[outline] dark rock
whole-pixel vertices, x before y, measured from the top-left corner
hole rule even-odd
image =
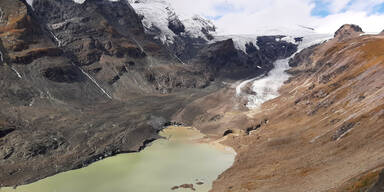
[[[182,184],[184,185],[180,185],[179,188],[190,189],[193,191],[196,191],[196,189],[195,189],[193,184]]]
[[[296,41],[294,42],[299,43],[303,41],[303,37],[298,37],[293,39]]]
[[[316,114],[320,109],[327,108],[334,104],[334,101],[331,99],[327,99],[317,104],[311,111],[307,113],[308,116],[312,116]]]
[[[62,138],[57,138],[52,137],[48,138],[45,138],[43,139],[39,142],[34,143],[30,146],[28,147],[26,157],[28,158],[33,157],[39,155],[43,155],[53,150],[55,150],[59,148],[60,146],[64,145],[66,141]]]
[[[45,70],[44,75],[49,80],[61,83],[71,83],[84,81],[85,79],[86,78],[78,68],[74,66],[66,66],[64,67],[57,67],[49,68]]]
[[[109,81],[109,84],[112,85],[117,82],[120,78],[119,74],[118,76],[117,74],[114,78],[113,76],[113,79]]]
[[[168,26],[168,28],[172,30],[174,33],[179,35],[184,32],[185,32],[185,27],[182,22],[178,19],[174,19],[174,20],[169,21]]]
[[[328,93],[327,92],[323,90],[318,90],[320,91],[315,91],[312,93],[312,97],[315,98],[324,98],[330,94]]]
[[[333,78],[347,70],[350,67],[347,65],[343,65],[332,72],[328,74],[321,76],[320,81],[320,83],[326,84],[326,83],[330,82]]]
[[[349,123],[344,123],[336,132],[332,137],[332,140],[335,141],[342,137],[343,135],[353,128],[356,124],[355,122],[351,122]]]
[[[299,53],[295,55],[291,60],[290,58],[289,65],[290,67],[305,66],[311,66],[312,62],[311,56],[314,51],[318,46],[319,44],[315,45],[314,45],[303,50]]]
[[[379,176],[379,179],[378,180],[371,189],[368,190],[368,192],[383,192],[384,190],[384,170],[382,171],[381,172]]]
[[[175,122],[166,122],[165,124],[164,122],[164,127],[175,126],[183,126],[184,124],[183,123]]]
[[[246,132],[248,135],[252,132],[250,131],[254,131],[260,128],[261,128],[262,125],[261,124],[257,124],[257,125],[250,127],[246,129]]]
[[[6,136],[16,130],[13,128],[1,127],[0,125],[0,138],[5,137]]]
[[[219,114],[214,116],[208,121],[217,121],[223,118],[225,116],[221,114]]]
[[[139,151],[141,151],[147,147],[149,145],[157,139],[148,139],[144,141],[142,146],[140,146]]]
[[[226,136],[233,133],[233,131],[231,130],[226,130],[223,135],[224,136]]]
[[[231,39],[226,40],[214,43],[204,47],[198,55],[199,61],[205,63],[206,68],[217,77],[235,79],[243,79],[252,76],[258,76],[266,73],[273,68],[273,63],[278,59],[285,58],[293,54],[297,49],[297,45],[282,41],[277,41],[276,39],[283,36],[262,36],[257,38],[259,50],[252,43],[246,44],[246,53],[236,49],[233,40]]]
[[[12,147],[0,147],[0,159],[5,159],[3,160],[10,158],[14,153],[14,148]]]
[[[256,46],[252,43],[247,43],[246,46],[246,51],[249,55],[250,54],[257,52],[257,50]]]
[[[341,119],[334,119],[329,122],[333,125],[341,121]]]

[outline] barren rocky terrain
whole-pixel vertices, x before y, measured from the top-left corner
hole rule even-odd
[[[257,45],[247,44],[247,54],[237,49],[232,39],[212,42],[198,38],[179,38],[185,44],[174,53],[172,47],[154,39],[153,34],[147,34],[141,22],[141,18],[127,1],[88,0],[81,4],[72,1],[52,0],[36,0],[30,5],[24,0],[1,0],[0,5],[0,85],[1,89],[0,98],[0,186],[13,186],[29,183],[57,173],[85,166],[97,160],[120,153],[131,152],[138,152],[155,139],[159,138],[158,133],[164,126],[173,124],[171,117],[189,103],[204,96],[226,87],[225,82],[231,82],[245,78],[251,74],[263,74],[273,68],[273,62],[277,59],[290,56],[297,49],[297,45],[283,41],[277,41],[275,37],[260,37],[260,48],[256,49]],[[181,61],[176,54],[185,59]],[[190,54],[183,55],[184,51]]]
[[[257,109],[246,108],[247,97],[236,94],[236,86],[247,79],[268,74],[276,60],[287,58],[296,52],[301,39],[297,38],[292,42],[282,41],[283,36],[257,36],[257,45],[247,42],[245,51],[237,49],[233,38],[211,42],[208,33],[214,28],[203,29],[202,33],[209,37],[200,38],[185,36],[183,24],[176,18],[169,23],[170,30],[174,31],[176,44],[165,44],[155,38],[154,29],[149,34],[142,22],[142,16],[136,13],[129,1],[87,0],[82,4],[60,0],[34,0],[31,7],[25,0],[0,0],[0,186],[15,186],[33,182],[57,173],[86,166],[93,162],[119,153],[138,152],[152,141],[159,138],[158,132],[166,126],[180,123],[193,126],[212,138],[225,138],[224,143],[234,148],[237,153],[236,162],[214,182],[212,191],[227,191],[304,192],[313,191],[332,192],[361,191],[376,192],[383,191],[384,170],[384,75],[384,34],[364,35],[360,27],[353,25],[344,25],[335,34],[334,38],[326,42],[312,46],[295,55],[290,61],[290,78],[279,90],[280,96],[265,103]],[[242,91],[252,95],[251,85],[247,84]]]

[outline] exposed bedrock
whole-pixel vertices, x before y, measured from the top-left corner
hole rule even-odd
[[[158,137],[158,132],[172,120],[172,116],[194,101],[228,86],[222,82],[232,82],[269,71],[276,59],[288,57],[297,50],[297,45],[283,41],[277,41],[277,37],[259,37],[257,45],[248,44],[246,53],[237,49],[231,39],[212,43],[191,38],[184,45],[196,44],[191,50],[179,53],[154,40],[152,36],[145,33],[140,17],[127,1],[87,0],[81,5],[68,0],[34,0],[31,8],[24,0],[0,0],[0,43],[1,59],[0,76],[0,186],[10,186],[24,184],[64,171],[85,166],[94,161],[123,152],[137,152]],[[183,27],[177,22],[169,25],[176,33],[181,32]],[[181,56],[185,63],[177,59],[175,55]],[[191,54],[183,56],[187,52]]]

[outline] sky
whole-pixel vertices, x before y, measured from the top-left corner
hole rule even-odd
[[[384,0],[170,0],[172,5],[178,13],[185,16],[189,16],[197,14],[213,20],[219,31],[226,34],[248,34],[273,33],[275,29],[280,31],[301,30],[301,26],[313,28],[319,33],[334,33],[342,24],[357,24],[362,27],[365,32],[381,32],[384,28]]]

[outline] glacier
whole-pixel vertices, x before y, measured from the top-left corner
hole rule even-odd
[[[279,90],[282,85],[289,79],[290,75],[286,72],[290,67],[289,60],[296,55],[294,53],[291,57],[283,59],[278,60],[274,63],[274,67],[266,76],[262,78],[258,78],[244,81],[237,86],[236,91],[236,96],[240,96],[242,94],[240,89],[249,83],[251,83],[251,91],[254,93],[247,96],[248,101],[246,105],[248,109],[256,109],[260,107],[264,102],[271,100],[279,96]],[[327,34],[311,34],[303,37],[303,41],[298,45],[298,49],[296,54],[300,52],[304,49],[316,44],[318,44],[328,40],[334,36]]]

